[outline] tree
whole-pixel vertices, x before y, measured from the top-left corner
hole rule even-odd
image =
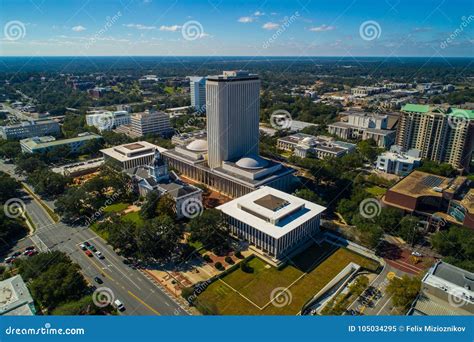
[[[21,187],[20,183],[6,173],[0,171],[0,203],[3,203],[9,199],[14,198],[17,196],[17,192]]]
[[[407,242],[413,245],[419,241],[422,237],[421,233],[418,226],[419,222],[419,219],[413,216],[404,216],[400,222],[399,235],[402,238]]]
[[[159,215],[165,215],[170,217],[173,218],[175,217],[175,212],[174,210],[175,206],[175,202],[172,197],[168,194],[163,194],[159,199],[156,208],[156,213]]]
[[[70,301],[60,305],[52,311],[52,315],[65,316],[90,315],[103,315],[107,313],[111,313],[115,311],[111,305],[102,308],[95,305],[92,299],[92,296],[88,295],[90,296],[85,296],[78,300],[74,301]]]
[[[466,227],[459,227],[452,225],[445,231],[439,231],[431,236],[431,243],[436,250],[445,257],[444,260],[457,266],[465,269],[474,272],[474,232],[470,229]]]
[[[361,232],[361,234],[360,238],[362,243],[370,248],[376,248],[383,236],[383,231],[378,225],[370,223],[360,223],[357,225],[357,229]]]
[[[376,222],[386,233],[390,234],[394,234],[398,231],[398,227],[402,218],[403,218],[403,214],[400,210],[393,208],[381,208],[380,213],[376,218]]]
[[[216,209],[209,209],[204,211],[201,215],[194,218],[189,222],[189,230],[191,233],[191,240],[196,241],[200,241],[210,249],[217,248],[220,250],[228,249],[228,231],[226,230],[224,220],[220,211]]]
[[[140,216],[145,219],[150,219],[156,216],[157,214],[157,205],[160,198],[160,197],[159,193],[155,191],[150,191],[147,195],[144,203],[141,208],[140,212]]]
[[[62,194],[65,190],[68,183],[68,178],[64,176],[45,169],[46,170],[37,171],[32,174],[28,176],[28,181],[34,188],[37,193],[44,196],[54,196]]]
[[[17,141],[2,141],[0,144],[0,157],[4,158],[8,158],[12,159],[15,158],[21,154],[21,146],[19,142]]]
[[[16,172],[22,174],[30,174],[37,170],[47,169],[47,164],[40,159],[38,155],[23,154],[25,155],[20,155],[20,156],[16,161]]]
[[[135,222],[128,221],[124,222],[119,216],[114,216],[110,218],[99,224],[97,228],[101,231],[107,232],[108,236],[107,240],[115,249],[119,249],[122,254],[127,257],[134,256],[137,252],[137,243],[135,238],[137,229]]]
[[[405,274],[402,278],[396,277],[390,280],[387,289],[387,293],[392,296],[392,303],[397,307],[403,310],[407,310],[411,304],[412,304],[419,292],[421,287],[421,280],[416,277],[410,277]]]
[[[182,237],[182,232],[179,226],[175,224],[173,219],[167,216],[163,215],[146,222],[144,224],[137,227],[137,234],[136,238],[138,253],[143,259],[147,259],[151,258],[158,259],[167,259],[171,258],[173,253],[177,248]]]
[[[372,163],[377,159],[378,153],[378,148],[376,142],[372,139],[367,139],[369,140],[364,140],[360,141],[357,145],[357,147],[361,155],[368,161]]]
[[[304,188],[305,189],[298,189],[295,193],[294,195],[305,200],[318,204],[323,205],[325,205],[325,201],[314,192],[314,191]]]

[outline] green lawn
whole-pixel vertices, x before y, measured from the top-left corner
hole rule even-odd
[[[376,197],[382,196],[386,193],[387,189],[377,186],[373,186],[371,187],[366,189],[367,192],[374,196],[378,196]]]
[[[268,265],[259,258],[252,259],[248,264],[254,269],[254,273],[246,273],[238,269],[211,284],[198,298],[198,308],[222,315],[296,315],[307,301],[319,291],[351,261],[375,271],[378,266],[376,262],[343,248],[339,248],[326,244],[321,246],[314,245],[296,257],[285,267],[279,270]],[[278,307],[271,304],[260,310],[239,294],[241,294],[260,307],[265,306],[271,299],[271,294],[274,289],[279,287],[288,288],[291,294],[291,301],[286,306]],[[291,286],[289,286],[306,272],[309,272]]]
[[[137,224],[143,224],[143,219],[140,217],[139,212],[130,212],[130,213],[123,215],[122,218],[123,221],[129,221],[133,222]]]
[[[128,208],[129,204],[125,203],[117,203],[107,206],[104,210],[104,212],[107,213],[115,212],[117,213],[121,212],[127,208]]]

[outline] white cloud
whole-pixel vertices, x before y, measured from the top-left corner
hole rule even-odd
[[[253,15],[259,17],[257,16],[262,16],[266,13],[259,11],[257,11],[254,13],[255,14]]]
[[[238,19],[238,22],[243,23],[250,23],[254,22],[255,19],[252,17],[246,16],[248,17],[242,17]]]
[[[85,30],[87,29],[83,26],[80,25],[72,27],[72,30],[76,32],[86,31]]]
[[[176,32],[180,30],[181,28],[181,26],[177,25],[167,26],[163,25],[158,29],[161,31],[165,31]]]
[[[156,29],[156,26],[148,26],[140,24],[124,24],[123,26],[130,28],[134,28],[140,30],[151,30]]]
[[[261,27],[267,30],[274,30],[278,29],[280,25],[276,23],[270,22],[268,22],[266,23]]]
[[[308,30],[315,32],[321,32],[333,30],[337,27],[333,26],[329,26],[325,24],[323,24],[323,25],[315,27],[312,27]]]

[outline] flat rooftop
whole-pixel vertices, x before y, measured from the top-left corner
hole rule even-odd
[[[263,186],[255,191],[226,203],[216,208],[228,215],[235,218],[274,238],[279,238],[287,234],[307,221],[322,213],[326,208],[273,188],[267,186]]]
[[[102,138],[102,136],[92,133],[84,134],[72,138],[56,140],[53,136],[36,137],[20,140],[21,143],[31,148],[44,148],[62,145],[66,144],[70,144],[83,141]]]
[[[467,178],[461,176],[453,178],[449,178],[435,175],[415,170],[389,189],[389,191],[395,192],[413,197],[428,196],[442,197],[444,192],[450,192],[455,193],[459,187],[463,185]],[[435,189],[441,190],[437,192]]]
[[[150,143],[145,141],[140,141],[133,143],[120,145],[105,149],[102,149],[101,152],[105,155],[122,162],[145,156],[154,154],[156,148],[161,153],[168,150],[161,147]]]

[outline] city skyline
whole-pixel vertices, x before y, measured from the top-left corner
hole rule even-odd
[[[469,14],[473,7],[472,2],[462,0],[453,2],[439,1],[385,1],[376,6],[366,0],[318,3],[306,2],[247,1],[236,3],[225,1],[218,3],[181,0],[166,4],[150,0],[133,1],[111,1],[98,3],[74,1],[61,2],[45,1],[40,4],[27,1],[3,1],[4,10],[0,17],[3,32],[0,49],[3,56],[124,56],[129,55],[162,56],[337,56],[356,57],[360,56],[469,57],[472,50],[474,15]]]

